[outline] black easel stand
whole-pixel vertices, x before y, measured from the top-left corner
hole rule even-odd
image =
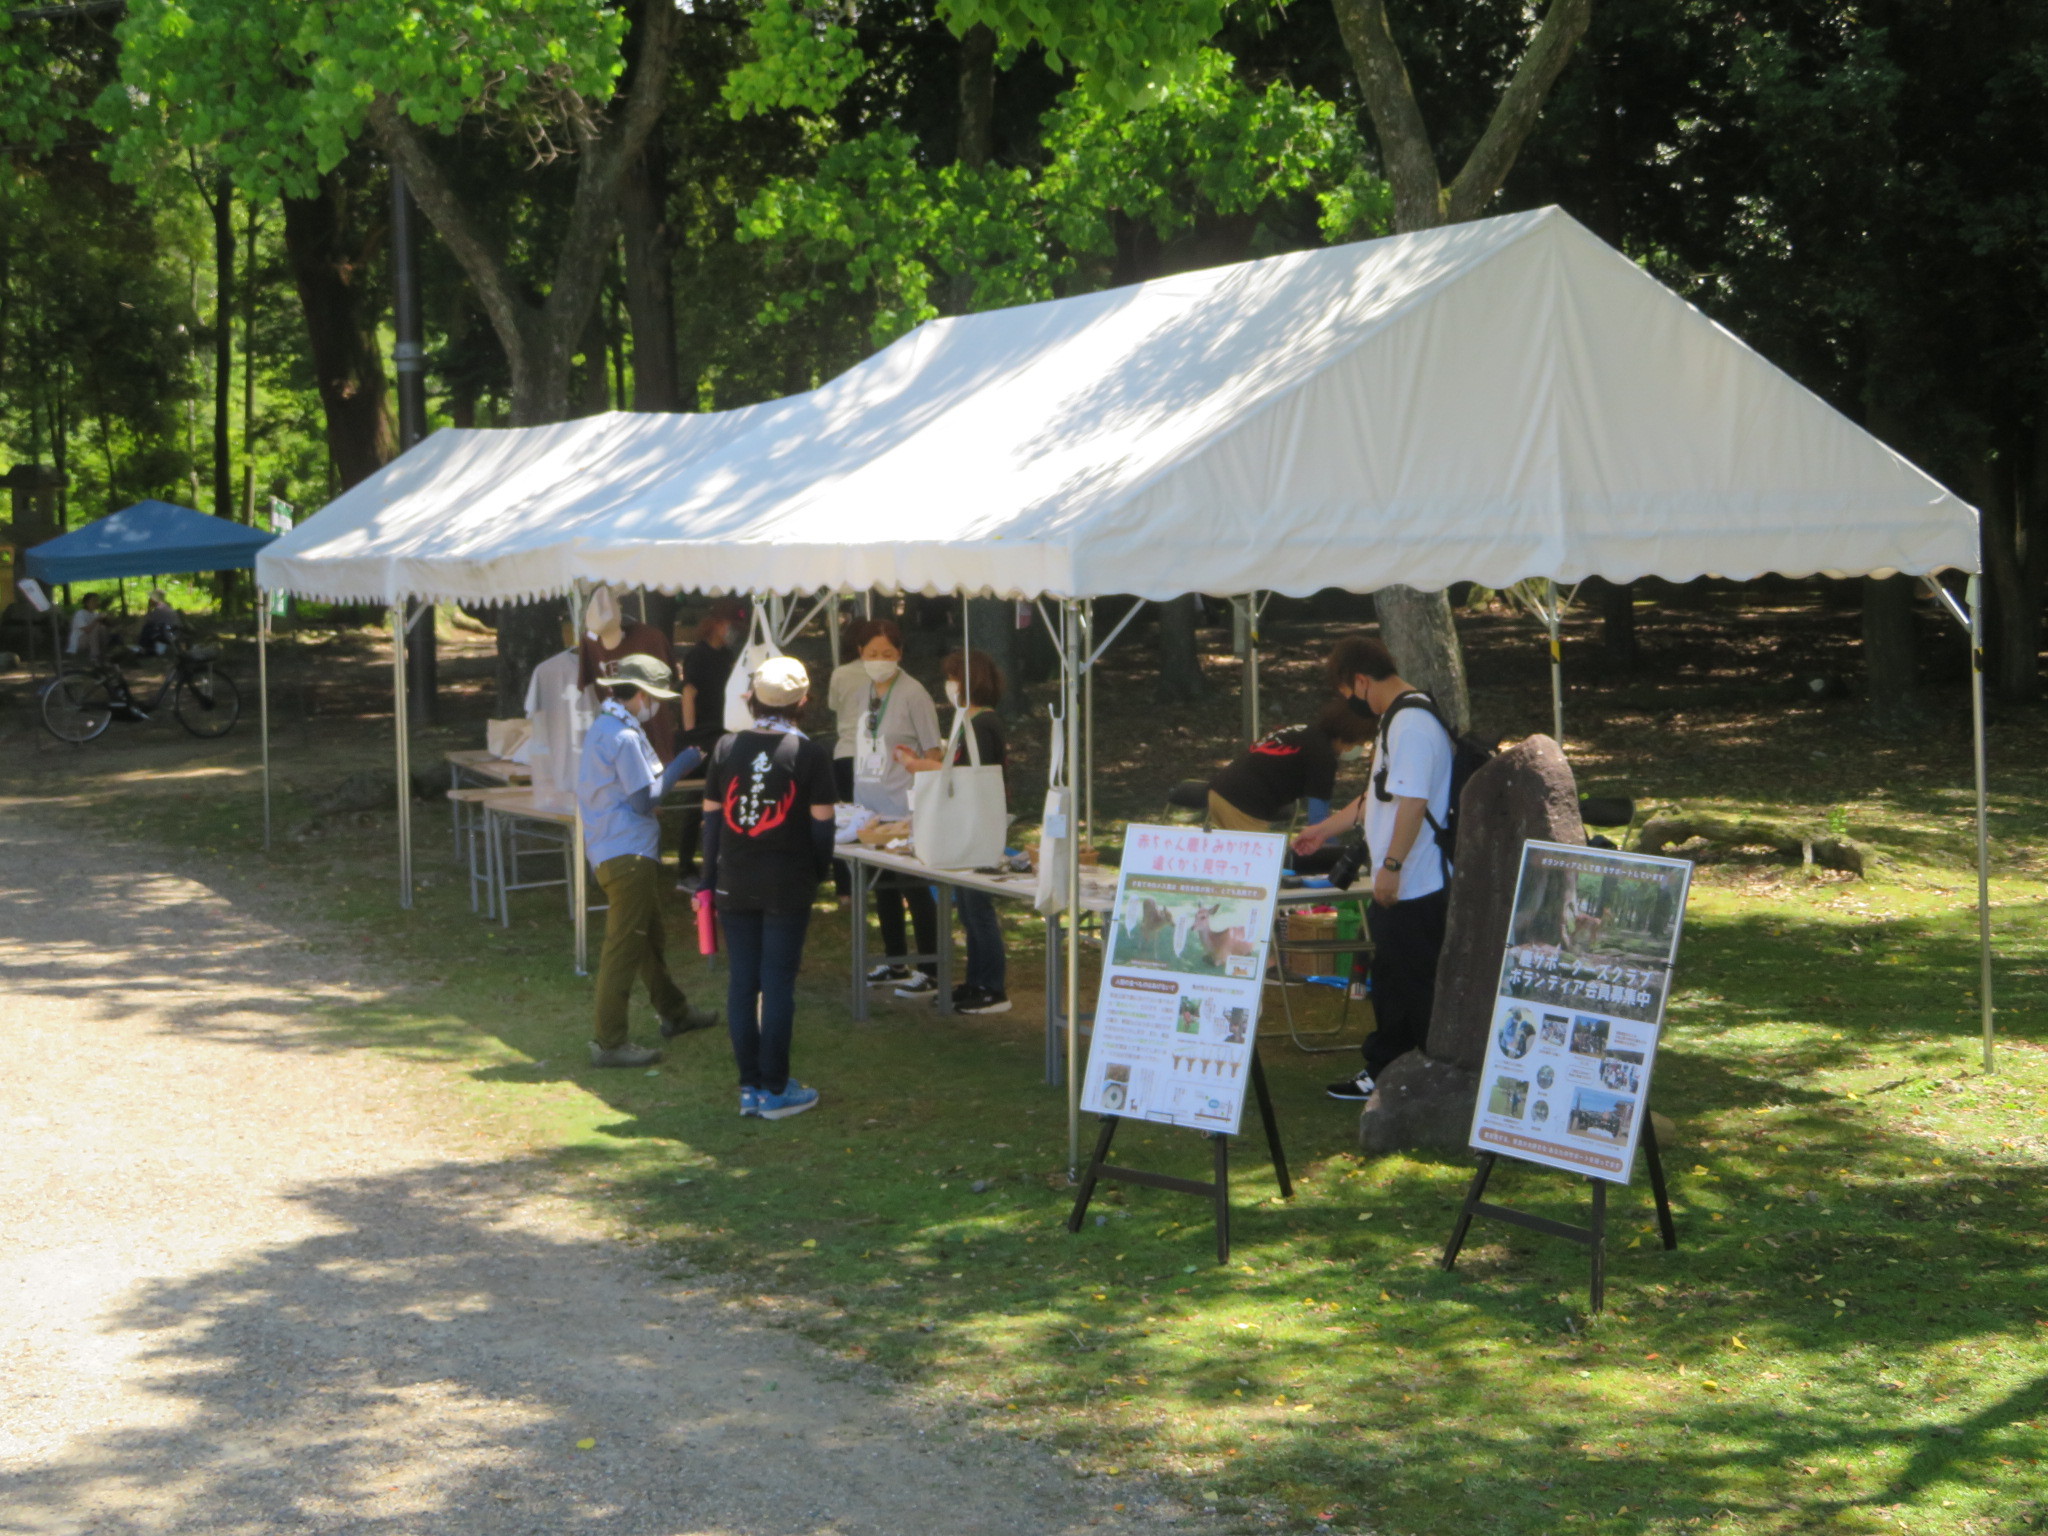
[[[1600,1313],[1604,1303],[1607,1180],[1589,1176],[1592,1192],[1592,1218],[1590,1227],[1579,1227],[1483,1201],[1482,1197],[1498,1157],[1490,1151],[1481,1156],[1441,1262],[1446,1272],[1453,1268],[1474,1216],[1483,1216],[1585,1245],[1590,1251],[1590,1311]],[[1676,1250],[1677,1241],[1654,1125],[1645,1112],[1640,1142],[1648,1167],[1664,1249]]]
[[[1212,1198],[1214,1205],[1218,1264],[1227,1263],[1230,1247],[1228,1180],[1228,1152],[1230,1137],[1223,1133],[1205,1133],[1214,1144],[1214,1181],[1205,1182],[1108,1164],[1104,1161],[1122,1117],[1107,1114],[1066,1225],[1070,1233],[1079,1232],[1098,1180],[1103,1178]],[[1249,1073],[1281,1195],[1291,1199],[1292,1187],[1261,1062],[1254,1048]]]

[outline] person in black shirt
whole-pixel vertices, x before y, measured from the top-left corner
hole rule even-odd
[[[1001,928],[993,897],[989,893],[955,886],[954,894],[966,943],[966,980],[954,989],[952,1001],[956,1012],[975,1015],[1008,1012],[1012,1006],[1006,992],[1006,959]],[[1005,766],[1007,747],[1003,724],[995,709],[1004,692],[1002,674],[985,653],[954,651],[942,663],[947,700],[957,709],[965,708],[981,766]],[[898,759],[914,772],[932,771],[942,766],[943,746],[923,755],[899,746]],[[973,762],[964,740],[955,752],[955,766]]]
[[[726,690],[736,658],[733,646],[734,631],[746,620],[743,606],[728,600],[714,604],[699,624],[696,641],[684,654],[680,665],[682,730],[678,739],[683,746],[694,746],[707,755],[725,733]],[[693,809],[682,812],[678,832],[678,884],[681,889],[696,889],[693,867],[697,859],[702,815]]]
[[[748,697],[754,728],[724,736],[715,747],[705,783],[705,874],[726,939],[730,969],[728,1021],[740,1082],[740,1114],[767,1119],[787,1118],[814,1107],[820,1096],[788,1073],[795,1007],[794,988],[815,891],[832,861],[835,795],[829,755],[797,727],[810,688],[806,670],[793,658],[776,656],[760,667]]]
[[[1309,724],[1286,727],[1263,738],[1211,780],[1209,791],[1210,822],[1217,828],[1235,831],[1269,831],[1287,818],[1295,801],[1305,801],[1310,825],[1327,818],[1340,762],[1360,757],[1373,728],[1370,722],[1357,716],[1340,701],[1332,701]]]

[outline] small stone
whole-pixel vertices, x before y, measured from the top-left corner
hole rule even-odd
[[[976,1179],[971,1186],[972,1192],[978,1194],[986,1192],[990,1185],[990,1181],[986,1179]]]

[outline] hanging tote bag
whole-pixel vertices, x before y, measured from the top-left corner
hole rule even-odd
[[[768,634],[762,604],[754,603],[748,639],[735,663],[727,683],[724,705],[724,729],[729,732],[750,730],[754,723],[754,717],[746,702],[746,695],[751,690],[755,675],[762,664],[781,653]]]
[[[1067,838],[1070,789],[1064,783],[1065,720],[1061,714],[1052,714],[1049,736],[1048,788],[1043,807],[1034,909],[1048,917],[1065,910],[1067,895]]]
[[[912,853],[919,862],[938,869],[968,869],[995,865],[1002,859],[1008,818],[1002,766],[981,764],[977,736],[968,725],[968,711],[960,709],[943,751],[941,768],[914,775],[911,798]],[[963,735],[969,758],[965,765],[954,763]]]

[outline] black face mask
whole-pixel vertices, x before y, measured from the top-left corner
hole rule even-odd
[[[1375,721],[1378,717],[1365,698],[1353,696],[1347,696],[1345,702],[1350,709],[1356,716]]]

